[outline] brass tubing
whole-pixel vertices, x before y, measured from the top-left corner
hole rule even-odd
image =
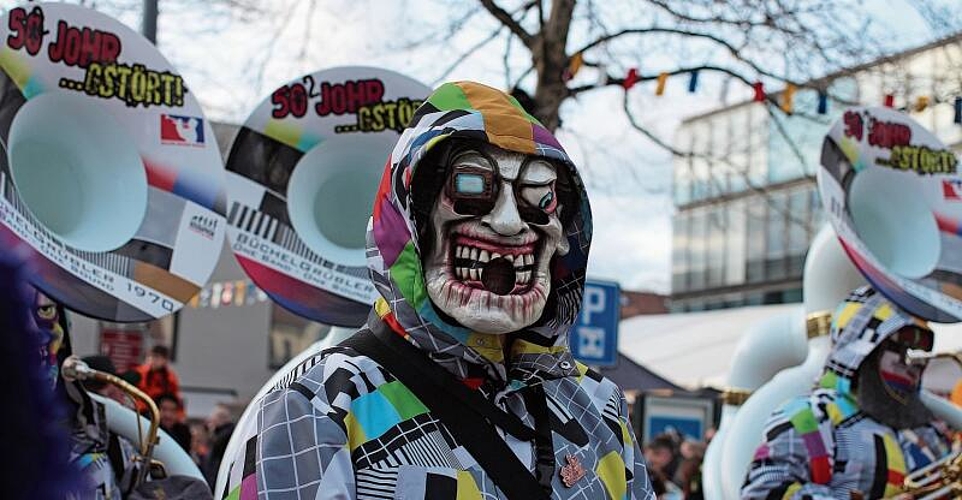
[[[140,443],[140,450],[142,463],[136,478],[135,485],[142,484],[146,478],[150,468],[154,447],[158,440],[160,419],[158,407],[151,397],[133,385],[115,375],[90,368],[87,364],[75,357],[71,357],[63,363],[63,374],[65,378],[74,378],[82,380],[91,379],[115,385],[132,397],[143,402],[149,410],[149,425],[146,439]]]
[[[811,313],[806,316],[806,331],[808,339],[810,339],[830,334],[832,315],[831,311],[820,311],[818,312]]]
[[[727,387],[722,391],[721,398],[723,404],[735,406],[740,406],[746,402],[752,394],[752,391],[747,389],[732,387]]]

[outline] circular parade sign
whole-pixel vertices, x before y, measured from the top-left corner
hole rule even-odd
[[[201,289],[216,265],[224,236],[223,166],[213,131],[183,79],[148,40],[112,18],[78,6],[58,4],[30,4],[8,10],[0,28],[0,135],[4,152],[0,157],[0,224],[39,253],[36,287],[68,308],[95,318],[118,322],[149,321],[177,311]]]
[[[377,295],[365,263],[365,231],[385,163],[405,126],[431,89],[407,76],[383,69],[368,67],[338,67],[309,74],[280,86],[254,110],[239,132],[227,161],[228,239],[236,258],[250,277],[277,303],[296,314],[322,323],[354,327],[363,323]]]
[[[958,158],[931,133],[906,115],[890,109],[857,107],[847,110],[825,138],[817,178],[823,204],[844,248],[854,263],[876,289],[911,314],[935,322],[958,322],[962,317],[962,179],[958,172]]]

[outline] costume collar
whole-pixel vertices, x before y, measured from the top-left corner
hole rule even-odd
[[[397,321],[386,300],[379,298],[369,321],[384,321],[395,332],[426,353],[429,357],[468,385],[478,385],[474,381],[480,379],[491,383],[495,386],[515,390],[549,380],[579,374],[575,360],[566,346],[543,346],[534,342],[539,336],[532,332],[528,336],[533,340],[526,340],[518,334],[499,335],[471,332],[464,341],[445,341],[443,332],[431,332],[428,328],[416,329],[406,329]],[[505,360],[505,342],[513,338],[509,359]]]

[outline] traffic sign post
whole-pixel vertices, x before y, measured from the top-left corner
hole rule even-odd
[[[582,306],[577,322],[572,329],[569,341],[573,356],[583,363],[596,366],[613,366],[617,364],[618,325],[620,320],[620,286],[616,283],[591,280],[586,280]]]

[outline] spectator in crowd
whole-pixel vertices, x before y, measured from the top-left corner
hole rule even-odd
[[[209,433],[204,422],[194,422],[189,425],[191,436],[191,445],[190,454],[193,460],[202,471],[208,458],[210,447],[210,442]]]
[[[162,394],[170,394],[179,400],[181,396],[179,392],[179,383],[177,375],[169,364],[170,352],[166,346],[156,345],[151,349],[146,358],[144,364],[137,366],[134,370],[140,377],[138,387],[155,401]]]
[[[706,449],[714,437],[717,432],[716,428],[712,426],[707,429],[704,434],[704,442]]]
[[[673,464],[678,464],[677,453],[677,447],[674,436],[664,433],[654,436],[644,448],[645,459],[648,464],[648,471],[656,494],[660,500],[681,499],[681,490],[671,480],[674,471]]]
[[[701,469],[706,446],[703,442],[687,439],[680,445],[680,460],[679,465],[673,477],[673,482],[680,487],[686,499],[691,500],[701,500],[703,497],[701,473]]]
[[[228,443],[235,427],[229,407],[222,403],[218,403],[212,411],[207,420],[207,428],[210,434],[210,449],[205,467],[203,467],[203,472],[212,488],[214,485],[219,468]]]
[[[191,448],[191,433],[187,425],[181,421],[181,415],[183,412],[183,406],[179,399],[172,394],[165,393],[153,398],[158,407],[160,415],[160,427],[176,441],[185,451],[189,452]]]

